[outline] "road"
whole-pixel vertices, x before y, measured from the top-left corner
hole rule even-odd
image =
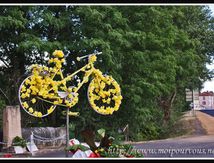
[[[209,115],[213,117],[214,117],[214,109],[210,110],[212,109],[208,110],[200,110],[200,111]]]
[[[163,140],[151,141],[143,143],[139,143],[134,145],[135,146],[134,150],[139,152],[143,152],[145,156],[145,158],[158,158],[156,157],[172,158],[214,158],[214,136],[194,136],[196,137],[181,138],[169,139]]]
[[[195,130],[194,135],[190,135],[186,137],[179,137],[170,139],[150,141],[132,143],[134,147],[133,151],[137,152],[143,152],[146,159],[147,158],[214,158],[214,133],[213,129],[214,119],[213,114],[214,116],[214,111],[208,111],[202,110],[204,111],[197,111],[196,113]],[[63,150],[64,149],[56,151],[48,152],[41,152],[34,155],[34,157],[53,158],[53,157],[58,158],[65,158],[65,154]],[[70,153],[69,158],[73,157]]]

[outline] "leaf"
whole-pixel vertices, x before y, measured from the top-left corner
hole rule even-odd
[[[73,145],[69,147],[68,148],[69,151],[75,151],[79,149],[84,152],[85,151],[89,150],[90,148],[87,147],[83,145],[79,144],[74,144],[76,145]]]
[[[103,138],[105,135],[105,129],[101,128],[102,129],[97,130],[98,134]]]

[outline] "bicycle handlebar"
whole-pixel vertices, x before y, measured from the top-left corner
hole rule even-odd
[[[75,58],[78,60],[76,61],[79,61],[84,58],[88,57],[92,55],[99,55],[103,53],[101,52],[98,52],[90,54],[80,57]]]

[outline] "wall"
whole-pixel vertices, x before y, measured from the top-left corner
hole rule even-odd
[[[38,148],[56,148],[65,145],[66,143],[65,139],[66,131],[64,127],[55,127],[57,128],[51,127],[33,127],[31,128],[22,128],[22,135],[25,140],[30,141],[30,137],[33,132],[34,136],[34,142]],[[61,138],[57,140],[56,139],[56,138]]]

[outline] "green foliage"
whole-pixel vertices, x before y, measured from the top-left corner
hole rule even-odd
[[[13,146],[19,146],[23,147],[23,148],[27,146],[27,144],[26,140],[18,136],[17,136],[13,139],[12,144],[13,142]]]
[[[86,151],[90,149],[89,148],[83,145],[79,144],[74,144],[76,145],[69,146],[66,150],[73,152],[77,151],[78,149],[82,151]]]
[[[144,157],[142,153],[142,152],[137,151],[131,144],[122,144],[117,141],[111,136],[107,136],[106,132],[105,129],[101,128],[102,129],[97,130],[97,132],[101,138],[100,143],[100,145],[95,147],[94,136],[93,131],[91,130],[85,130],[82,135],[83,136],[85,141],[96,156],[112,158],[117,157]],[[74,151],[80,146],[78,145],[75,146],[70,148],[71,149]],[[84,147],[83,150],[85,150]]]
[[[26,75],[26,68],[33,63],[46,64],[46,58],[56,49],[60,49],[65,52],[66,62],[64,73],[71,73],[84,65],[88,61],[76,62],[76,57],[93,52],[95,49],[104,53],[98,57],[98,61],[95,66],[99,68],[105,73],[112,75],[118,82],[121,86],[123,98],[122,105],[119,111],[110,116],[99,115],[90,108],[86,98],[87,84],[80,91],[80,97],[79,104],[73,110],[78,110],[80,113],[80,117],[70,118],[75,125],[75,135],[85,128],[94,128],[98,129],[105,126],[107,132],[114,136],[118,135],[118,129],[123,127],[129,124],[129,138],[132,140],[153,139],[160,138],[178,118],[185,109],[185,103],[184,92],[185,88],[202,88],[202,83],[207,79],[211,78],[213,74],[206,67],[206,63],[211,63],[213,55],[213,41],[214,36],[213,29],[213,19],[207,6],[11,6],[5,7],[0,7],[0,26],[1,30],[0,39],[0,60],[3,61],[5,66],[1,66],[0,81],[0,86],[12,101],[12,105],[18,103],[16,92],[21,81]],[[60,126],[65,123],[65,119],[61,114],[61,108],[55,111],[51,116],[40,120],[43,126]],[[26,116],[22,123],[29,121],[38,123],[38,120]]]

